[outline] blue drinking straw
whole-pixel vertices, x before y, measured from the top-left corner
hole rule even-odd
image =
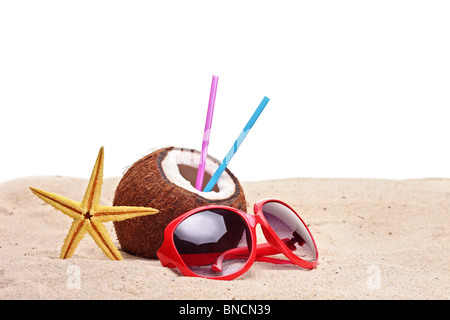
[[[239,136],[236,140],[226,156],[202,192],[210,192],[213,188],[217,182],[223,172],[241,144],[256,121],[262,112],[269,101],[269,98],[265,97],[263,99],[242,131]]]

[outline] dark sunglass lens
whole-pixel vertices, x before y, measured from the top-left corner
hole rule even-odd
[[[300,258],[307,261],[312,261],[316,260],[317,256],[313,240],[310,235],[306,227],[296,213],[289,208],[282,204],[277,202],[268,202],[263,205],[262,211],[265,218],[273,230],[289,249]]]
[[[248,260],[251,249],[251,239],[250,232],[246,223],[241,216],[231,211],[223,209],[211,209],[198,212],[190,216],[181,222],[175,230],[173,238],[176,249],[185,263],[191,271],[200,276],[213,277],[223,276],[232,274],[242,269]]]

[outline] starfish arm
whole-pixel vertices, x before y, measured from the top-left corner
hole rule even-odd
[[[56,209],[61,211],[72,218],[77,219],[82,218],[82,212],[81,208],[80,203],[69,199],[60,195],[53,193],[45,191],[32,187],[29,188],[34,194],[45,202],[51,205]]]
[[[101,147],[95,164],[89,182],[85,195],[82,202],[82,206],[88,213],[94,208],[98,206],[100,201],[101,189],[103,181],[103,169],[104,149],[105,148]]]
[[[99,206],[96,210],[94,215],[97,221],[101,222],[112,221],[120,221],[137,217],[155,214],[159,212],[158,210],[153,208],[147,207],[120,206]]]
[[[108,257],[113,260],[123,260],[123,259],[120,253],[113,243],[106,229],[103,224],[94,220],[96,218],[94,218],[89,221],[90,226],[88,230],[90,234],[93,238],[97,244]]]
[[[67,235],[62,248],[60,258],[63,259],[70,258],[74,252],[76,248],[79,243],[83,238],[88,229],[88,226],[85,219],[76,219],[73,223]]]

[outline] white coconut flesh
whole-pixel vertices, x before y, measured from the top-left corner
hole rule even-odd
[[[226,199],[234,194],[236,190],[236,187],[234,182],[230,175],[225,171],[221,175],[212,191],[208,192],[203,192],[195,188],[199,162],[200,162],[200,153],[187,149],[172,149],[167,154],[163,160],[161,166],[165,174],[167,179],[176,185],[200,196],[207,199],[214,200]],[[205,168],[204,179],[204,186],[208,183],[211,177],[215,172],[219,165],[219,164],[207,157]]]

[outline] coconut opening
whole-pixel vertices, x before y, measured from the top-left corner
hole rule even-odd
[[[161,164],[164,172],[168,180],[180,187],[197,194],[207,199],[215,200],[228,198],[235,193],[235,185],[233,180],[225,170],[211,192],[203,192],[196,189],[195,187],[197,176],[198,166],[200,159],[200,152],[190,149],[172,149],[167,154]],[[206,161],[203,188],[204,188],[220,164],[208,157]]]
[[[197,178],[198,168],[183,164],[178,164],[178,168],[181,175],[184,178],[191,183],[192,186],[195,187]],[[204,177],[202,189],[203,190],[206,186],[212,176],[209,173],[205,172]],[[217,184],[213,187],[212,191],[217,192],[219,192],[219,188],[218,188]]]

